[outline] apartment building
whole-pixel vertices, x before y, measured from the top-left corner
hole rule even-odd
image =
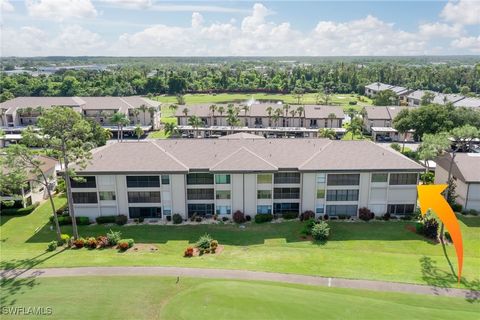
[[[456,185],[456,192],[457,196],[456,201],[463,206],[464,210],[469,210],[471,209],[480,211],[480,171],[478,170],[480,167],[480,153],[457,153],[452,166],[452,177]],[[436,159],[435,179],[435,183],[448,183],[448,172],[450,167],[451,157],[450,153]]]
[[[413,141],[413,131],[406,134],[407,135],[401,134],[393,127],[393,121],[400,111],[408,107],[390,106],[379,106],[375,107],[365,107],[364,126],[364,130],[372,134],[373,141],[403,141],[404,139],[407,141]]]
[[[342,126],[344,115],[342,107],[318,105],[293,105],[262,103],[256,103],[248,106],[239,104],[230,105],[230,107],[238,110],[238,117],[241,123],[234,128],[230,127],[228,123],[228,105],[222,104],[215,105],[216,107],[213,112],[211,108],[212,104],[202,104],[177,107],[176,115],[178,122],[178,129],[183,132],[195,130],[204,135],[214,132],[221,135],[231,131],[238,132],[246,132],[263,135],[270,134],[291,135],[305,137],[315,137],[319,128],[331,128],[340,136],[344,134],[345,130]],[[198,128],[193,128],[189,123],[189,117],[196,116],[200,118],[202,122],[202,126]]]
[[[391,85],[378,82],[375,82],[366,86],[365,87],[365,95],[371,98],[374,98],[378,93],[382,91],[389,90],[393,91],[399,98],[400,101],[404,101],[406,102],[408,94],[410,94],[413,90],[404,87]]]
[[[452,103],[454,104],[464,99],[465,97],[461,95],[457,94],[444,94],[431,91],[417,90],[412,92],[407,96],[407,100],[408,106],[417,107],[421,105],[422,98],[426,92],[430,92],[434,94],[433,98],[432,103],[444,105],[448,103]]]
[[[12,200],[16,202],[15,207],[24,207],[47,198],[48,194],[45,186],[37,181],[37,177],[31,174],[27,178],[29,179],[25,187],[19,187],[13,194],[4,194],[0,192],[0,201],[8,201]],[[50,190],[54,189],[57,183],[56,176],[56,166],[59,162],[52,158],[44,156],[37,156],[38,160],[41,161],[41,169],[49,181],[49,186]],[[0,167],[0,170],[5,173],[6,168]]]
[[[113,143],[95,150],[91,162],[78,173],[86,179],[84,183],[73,182],[72,188],[74,205],[77,215],[93,218],[98,216],[125,214],[131,219],[139,217],[161,219],[178,212],[185,218],[197,215],[208,217],[214,215],[229,216],[237,210],[253,216],[259,213],[272,213],[280,216],[285,212],[313,210],[318,216],[326,214],[333,216],[357,216],[359,207],[367,207],[379,215],[388,212],[397,215],[412,213],[416,205],[418,174],[425,169],[415,162],[392,150],[387,149],[368,141],[334,141],[323,139],[266,139],[241,133],[218,139],[191,140],[187,139]]]
[[[159,128],[160,124],[160,103],[140,96],[131,96],[127,97],[19,97],[0,103],[0,127],[6,132],[11,134],[18,133],[27,126],[35,126],[42,110],[57,106],[67,106],[89,118],[93,119],[103,126],[115,131],[117,130],[116,125],[112,124],[109,119],[114,113],[119,112],[125,113],[130,118],[130,125],[125,127],[123,131],[131,131],[138,124],[146,131]]]

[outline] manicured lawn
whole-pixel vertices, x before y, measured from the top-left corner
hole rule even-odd
[[[181,278],[177,285],[176,278],[166,277],[113,277],[34,278],[26,280],[19,279],[11,283],[2,283],[3,305],[24,306],[51,307],[53,315],[44,318],[65,319],[307,319],[478,319],[480,304],[470,303],[462,299],[397,293],[385,293],[360,290],[318,287],[268,282],[257,282],[209,279]],[[9,319],[14,317],[2,315],[2,319]]]
[[[366,136],[363,136],[359,134],[355,134],[357,135],[354,135],[353,140],[370,140],[370,138]],[[347,132],[342,138],[342,140],[352,140],[352,132]]]
[[[374,221],[369,223],[337,221],[331,221],[331,238],[325,245],[300,239],[302,223],[295,221],[280,223],[257,224],[251,223],[242,228],[232,224],[183,226],[137,225],[124,227],[95,225],[79,227],[83,237],[105,234],[109,229],[120,230],[125,238],[134,238],[137,243],[153,243],[159,251],[144,251],[120,253],[113,249],[99,250],[58,250],[52,253],[45,252],[46,244],[54,238],[54,233],[47,222],[50,212],[47,205],[43,205],[30,215],[2,220],[1,233],[1,267],[61,267],[84,266],[149,266],[153,265],[240,269],[364,279],[372,279],[449,286],[456,286],[456,277],[452,272],[441,246],[430,242],[409,230],[414,223],[401,221],[391,222]],[[461,217],[461,224],[464,240],[465,255],[462,287],[479,289],[480,251],[480,217]],[[203,233],[209,233],[226,247],[222,253],[187,259],[182,256],[185,248],[196,241]],[[447,246],[446,251],[455,271],[456,257],[452,246]],[[63,227],[63,232],[71,234],[71,227]]]
[[[268,94],[264,93],[242,94],[230,94],[226,93],[224,94],[187,94],[184,96],[187,104],[216,103],[226,103],[243,102],[253,98],[257,100],[274,101],[282,101],[285,103],[298,104],[297,98],[290,94]],[[362,97],[362,101],[358,101],[356,94],[331,94],[330,99],[331,103],[345,107],[345,108],[350,107],[349,102],[352,101],[356,101],[357,105],[352,106],[360,109],[361,106],[372,105],[372,101],[367,97]],[[300,102],[302,104],[316,104],[316,98],[317,94],[313,93],[304,94]],[[163,103],[177,103],[177,100],[175,96],[159,96],[154,98]]]

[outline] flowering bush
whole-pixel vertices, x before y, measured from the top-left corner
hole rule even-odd
[[[97,239],[97,243],[99,247],[100,248],[104,248],[109,246],[109,242],[107,237],[105,236],[99,236]]]
[[[315,213],[313,212],[314,211],[308,210],[304,212],[300,215],[300,220],[302,221],[306,221],[310,219],[314,219],[315,217]]]
[[[193,256],[194,248],[192,247],[187,247],[184,253],[184,256],[187,257],[191,257]]]
[[[363,220],[364,221],[368,221],[374,218],[374,213],[369,210],[368,208],[364,207],[359,209],[359,219]]]
[[[62,240],[58,241],[58,245],[68,244],[70,240],[70,235],[66,234],[61,234],[61,239]]]
[[[134,243],[134,240],[132,239],[120,239],[117,244],[120,249],[125,250],[129,248],[133,247]],[[125,246],[126,243],[126,248]]]
[[[77,248],[79,249],[84,247],[85,243],[85,239],[83,238],[78,238],[73,241],[73,245]]]
[[[97,242],[96,238],[92,237],[91,237],[87,239],[85,244],[88,248],[93,249],[95,249],[97,246]]]
[[[239,210],[238,210],[234,212],[233,217],[233,221],[236,223],[244,223],[246,220],[243,212]]]
[[[126,242],[119,242],[117,246],[118,248],[119,249],[123,251],[127,250],[129,247],[128,243]]]
[[[327,240],[329,236],[330,227],[329,226],[326,222],[322,221],[321,222],[314,224],[311,230],[311,233],[314,239],[319,240]]]

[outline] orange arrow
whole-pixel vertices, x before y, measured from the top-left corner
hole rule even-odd
[[[429,209],[433,210],[446,227],[452,239],[456,252],[458,264],[458,281],[460,283],[463,264],[463,245],[460,227],[457,219],[453,211],[450,206],[441,194],[448,186],[447,184],[440,184],[436,185],[418,185],[417,187],[422,216],[426,214]]]

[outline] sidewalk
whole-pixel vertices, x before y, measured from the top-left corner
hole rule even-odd
[[[81,267],[77,268],[61,268],[29,269],[25,270],[21,269],[1,270],[0,276],[4,278],[53,277],[86,276],[171,276],[180,278],[185,277],[210,278],[241,280],[269,281],[331,287],[361,289],[377,291],[410,293],[476,299],[480,299],[480,291],[467,290],[463,289],[444,288],[429,286],[382,281],[343,279],[291,274],[249,271],[243,270],[212,269],[200,268],[157,267]]]

